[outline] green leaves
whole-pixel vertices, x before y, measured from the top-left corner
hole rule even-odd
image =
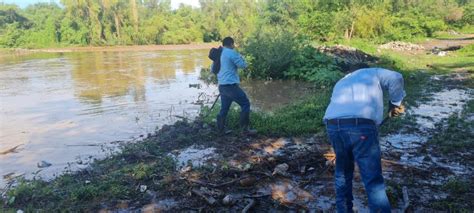
[[[243,53],[247,58],[249,65],[250,63],[248,70],[250,77],[263,79],[272,78],[284,78],[284,73],[288,68],[293,58],[297,53],[298,48],[300,42],[292,33],[282,29],[274,27],[262,27],[246,41],[243,47]]]
[[[309,46],[306,46],[298,53],[294,60],[291,64],[289,70],[285,72],[285,76],[291,78],[296,79],[300,79],[309,81],[314,82],[318,85],[323,86],[329,86],[333,84],[343,76],[343,74],[340,70],[333,58],[322,53],[318,51],[313,47]]]

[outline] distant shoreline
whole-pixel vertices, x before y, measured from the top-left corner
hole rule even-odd
[[[34,49],[18,48],[12,48],[2,49],[4,50],[18,53],[25,52],[44,52],[55,53],[78,52],[111,52],[134,51],[148,51],[171,50],[189,50],[206,49],[220,45],[216,42],[212,43],[190,44],[168,45],[142,45],[120,46],[95,46],[73,47],[69,47],[47,48]]]

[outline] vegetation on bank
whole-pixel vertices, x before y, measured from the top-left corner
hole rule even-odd
[[[276,28],[285,29],[293,34],[307,38],[312,41],[332,41],[356,39],[364,39],[377,42],[392,40],[412,40],[421,37],[433,37],[437,31],[450,30],[473,33],[474,13],[474,2],[463,0],[363,0],[350,1],[346,0],[325,1],[293,0],[267,0],[263,1],[249,0],[230,1],[218,0],[200,0],[200,7],[196,8],[185,5],[173,10],[169,0],[148,0],[144,1],[130,0],[86,0],[82,1],[60,0],[61,6],[54,3],[38,3],[22,9],[13,4],[0,3],[0,47],[16,47],[37,48],[65,46],[110,45],[177,44],[219,41],[226,36],[233,36],[240,42],[245,41],[256,34],[261,28]]]
[[[405,78],[407,94],[406,105],[413,106],[423,95],[425,89],[434,87],[429,80],[430,74],[446,73],[458,69],[472,72],[474,65],[472,61],[474,45],[469,45],[444,57],[431,54],[413,54],[388,50],[377,51],[377,44],[389,40],[410,40],[426,37],[439,36],[436,31],[452,29],[471,32],[474,19],[474,2],[460,0],[427,0],[422,2],[413,0],[357,1],[308,1],[304,0],[260,1],[249,0],[235,1],[202,0],[200,9],[183,5],[175,10],[170,9],[170,1],[96,1],[90,0],[82,1],[62,0],[63,8],[53,4],[37,4],[20,10],[17,6],[0,3],[0,47],[27,47],[32,48],[57,46],[90,45],[170,44],[217,41],[228,35],[235,37],[241,51],[249,63],[249,68],[240,72],[243,78],[278,79],[297,79],[313,82],[315,86],[314,95],[270,113],[252,112],[252,126],[260,132],[261,137],[278,136],[299,136],[324,132],[322,118],[330,97],[332,85],[343,76],[344,64],[314,47],[318,43],[334,44],[340,43],[356,47],[377,57],[377,61],[371,66],[379,66],[402,72]],[[168,155],[171,151],[188,147],[193,144],[202,145],[225,146],[230,137],[236,143],[241,142],[237,132],[227,138],[218,137],[212,127],[218,110],[203,107],[201,117],[192,122],[184,120],[163,128],[141,142],[125,144],[120,152],[102,160],[97,160],[87,170],[67,173],[49,182],[41,180],[20,180],[17,186],[8,191],[6,201],[0,205],[4,209],[20,208],[24,210],[64,211],[109,209],[118,208],[122,205],[133,206],[142,206],[153,200],[155,195],[141,192],[141,186],[146,186],[148,191],[155,192],[164,197],[187,194],[189,190],[177,176],[176,167],[172,158]],[[443,151],[452,152],[456,148],[472,148],[473,143],[465,140],[460,135],[472,134],[472,125],[466,121],[459,121],[460,117],[451,117],[446,130],[440,132],[432,138],[432,143],[439,145]],[[409,117],[393,119],[382,127],[382,133],[387,133],[413,121]],[[229,128],[238,129],[238,109],[232,109],[228,118]],[[458,190],[463,183],[447,183],[447,189]],[[472,114],[472,100],[465,111]],[[437,209],[451,209],[440,203]],[[225,167],[216,172],[228,172]]]
[[[77,172],[68,172],[51,181],[35,180],[20,180],[18,186],[8,191],[5,203],[1,204],[5,211],[17,209],[28,210],[61,211],[74,211],[80,209],[86,211],[105,209],[129,208],[140,207],[147,204],[156,197],[170,197],[187,194],[189,190],[185,180],[178,179],[175,162],[168,154],[173,150],[186,148],[193,144],[217,147],[221,146],[223,151],[228,149],[228,143],[236,144],[243,143],[239,138],[237,132],[225,138],[219,137],[213,129],[213,119],[218,111],[218,107],[210,113],[208,108],[204,108],[202,114],[212,113],[203,120],[199,118],[194,122],[181,121],[169,126],[165,126],[150,137],[139,142],[125,144],[120,152],[102,160],[96,160],[88,169]],[[252,124],[262,135],[271,136],[300,135],[324,132],[324,126],[321,122],[325,107],[329,100],[330,88],[315,90],[315,95],[306,99],[270,113],[255,112],[252,116]],[[427,68],[421,62],[412,64],[406,62],[410,55],[399,55],[393,52],[382,53],[379,65],[403,72],[406,80],[406,88],[409,95],[406,100],[408,105],[415,103],[415,99],[421,96],[423,90],[431,87],[428,79],[429,73],[418,71]],[[431,204],[434,209],[455,210],[463,209],[463,205],[457,205],[455,200],[447,200]],[[382,132],[392,131],[411,120],[407,119],[393,119],[383,127]],[[237,128],[238,114],[238,108],[230,111],[229,119],[230,127]],[[445,189],[458,191],[465,182],[454,182],[445,183]],[[433,139],[434,144],[439,138],[444,144],[447,134],[443,131]],[[222,162],[223,167],[218,167],[217,173],[229,173],[226,162]],[[461,142],[466,140],[452,135],[449,138],[450,143],[444,147],[452,146],[453,140]],[[432,61],[440,57],[434,55],[422,55],[423,61]],[[439,60],[440,65],[450,66],[457,62],[450,60]],[[454,125],[458,132],[466,129],[458,123],[449,122],[450,126]],[[442,72],[431,67],[426,71],[438,73]],[[461,57],[468,53],[460,51],[454,55]],[[466,111],[472,113],[472,103],[470,102]],[[148,193],[139,191],[142,186],[146,186]],[[203,168],[200,172],[209,174],[210,170]],[[459,144],[463,147],[471,147],[472,144]],[[462,195],[468,193],[462,190]],[[229,142],[228,140],[238,140]]]

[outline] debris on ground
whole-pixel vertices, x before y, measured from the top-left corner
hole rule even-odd
[[[288,164],[284,163],[282,164],[280,164],[276,166],[272,174],[273,175],[279,175],[287,177],[290,175],[287,172],[287,171],[289,168]]]
[[[379,46],[380,49],[387,49],[401,51],[410,51],[423,50],[425,49],[423,46],[406,42],[397,41],[393,41]]]
[[[52,164],[48,162],[43,160],[43,161],[38,162],[37,165],[38,168],[45,168],[51,166]]]
[[[24,144],[20,144],[20,145],[15,146],[11,148],[7,149],[3,151],[0,151],[0,155],[5,155],[11,153],[16,153],[18,152],[18,148]]]
[[[333,46],[321,46],[317,48],[319,51],[328,55],[334,57],[337,63],[344,68],[345,67],[349,67],[352,65],[363,63],[369,63],[374,62],[378,59],[377,58],[373,56],[355,48],[347,46],[341,45],[337,45]]]
[[[181,151],[175,151],[179,154],[172,156],[176,158],[175,159],[177,163],[177,168],[183,171],[190,170],[189,164],[192,168],[202,167],[201,166],[205,165],[206,162],[216,157],[217,155],[215,152],[215,148],[210,147],[208,148],[204,148],[193,145]]]

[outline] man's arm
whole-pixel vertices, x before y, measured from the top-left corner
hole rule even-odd
[[[388,90],[390,100],[389,103],[388,117],[395,117],[400,115],[405,112],[405,108],[401,103],[406,94],[404,90],[404,82],[403,77],[400,73],[384,69],[379,69],[378,74],[380,81],[381,85],[384,89]]]
[[[233,54],[232,59],[233,63],[239,68],[243,69],[247,67],[247,65],[245,61],[241,55],[236,52],[233,52],[236,54]]]
[[[404,82],[402,74],[390,70],[384,69],[378,69],[378,76],[380,80],[381,86],[388,91],[390,100],[391,103],[397,106],[399,106],[406,95],[404,88]]]

